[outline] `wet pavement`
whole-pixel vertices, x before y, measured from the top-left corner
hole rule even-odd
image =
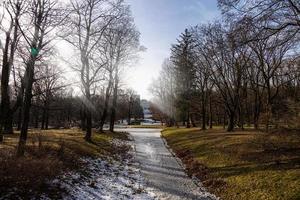
[[[202,200],[206,200],[217,199],[215,196],[205,191],[205,189],[198,186],[196,184],[192,179],[185,174],[184,170],[177,160],[172,154],[165,146],[163,141],[160,136],[160,129],[126,129],[126,132],[129,132],[133,137],[135,141],[136,154],[136,158],[140,165],[141,171],[145,178],[148,186],[153,190],[159,199],[181,200],[185,199]]]

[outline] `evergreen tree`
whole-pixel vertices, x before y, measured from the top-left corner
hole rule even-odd
[[[172,45],[171,52],[171,60],[174,64],[176,77],[176,90],[178,97],[178,102],[177,100],[178,108],[178,112],[179,111],[178,115],[182,117],[184,124],[186,121],[186,127],[189,128],[191,119],[190,114],[191,101],[191,97],[195,88],[195,59],[194,55],[195,45],[195,41],[191,32],[187,28],[184,33],[182,33],[177,41],[177,44]]]

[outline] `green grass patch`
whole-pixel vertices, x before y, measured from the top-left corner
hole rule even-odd
[[[300,199],[300,136],[298,132],[287,132],[285,131],[273,133],[256,132],[253,128],[246,131],[238,131],[231,133],[226,132],[220,129],[202,131],[196,128],[190,129],[172,129],[166,129],[161,133],[170,146],[186,165],[190,175],[195,175],[201,180],[208,189],[219,196],[223,199],[227,200],[261,200],[293,200]]]

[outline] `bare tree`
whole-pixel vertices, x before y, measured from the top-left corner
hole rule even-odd
[[[207,60],[210,59],[206,56],[208,56],[203,49],[203,38],[204,38],[201,31],[201,27],[197,26],[191,30],[193,34],[194,40],[196,41],[197,45],[195,52],[195,72],[196,86],[200,93],[201,103],[202,125],[202,129],[205,130],[206,128],[206,120],[208,113],[208,107],[212,105],[210,104],[208,105],[209,98],[214,85],[212,74],[212,72],[208,63],[207,64]],[[211,107],[209,110],[211,111]]]
[[[32,94],[37,97],[39,101],[38,102],[38,103],[42,104],[38,106],[42,108],[42,120],[41,129],[43,129],[47,130],[48,128],[49,122],[50,106],[54,99],[60,92],[60,91],[66,87],[66,85],[61,82],[61,78],[60,74],[62,73],[58,68],[58,67],[50,63],[42,63],[44,64],[39,66],[38,75],[36,75],[36,81],[34,85],[34,88],[35,94]],[[38,119],[38,113],[36,113],[37,117]]]
[[[299,87],[299,67],[295,67],[299,61],[299,12],[300,4],[294,0],[283,1],[279,0],[254,1],[250,0],[219,0],[220,5],[228,21],[202,25],[188,29],[181,35],[177,45],[173,46],[171,50],[172,54],[171,58],[175,66],[173,67],[176,86],[176,90],[168,94],[170,90],[168,79],[172,73],[162,73],[168,71],[164,67],[161,74],[153,83],[151,90],[156,98],[156,104],[164,114],[169,113],[163,109],[175,101],[177,106],[175,107],[176,119],[184,122],[197,124],[202,116],[202,130],[209,124],[211,128],[214,120],[216,124],[227,124],[227,131],[233,131],[236,126],[243,129],[246,122],[250,127],[252,123],[257,130],[261,121],[265,121],[267,131],[272,124],[274,128],[279,127],[279,122],[288,125],[287,120],[295,119],[298,112],[296,108],[299,103],[299,92],[296,92]],[[290,118],[283,113],[290,113]],[[167,98],[172,96],[172,100]]]
[[[118,91],[120,84],[121,78],[120,76],[124,69],[128,64],[135,56],[137,52],[141,50],[139,40],[140,33],[136,29],[133,19],[131,15],[130,8],[127,6],[123,6],[121,14],[119,19],[116,23],[112,25],[107,33],[108,37],[107,36],[109,47],[109,63],[111,63],[113,67],[113,91],[112,104],[110,110],[110,131],[114,132],[114,125],[116,117],[116,109],[117,105]]]
[[[239,21],[245,19],[250,19],[255,22],[254,24],[259,30],[254,37],[247,39],[254,40],[260,38],[265,38],[280,33],[287,34],[293,37],[299,37],[300,23],[300,4],[298,0],[238,0],[219,0],[219,5],[223,13],[227,15],[228,21]]]
[[[12,117],[11,98],[9,88],[10,78],[12,66],[14,61],[15,53],[17,47],[19,36],[19,26],[18,28],[19,19],[22,14],[24,6],[24,2],[21,0],[8,0],[10,1],[3,2],[4,10],[3,16],[2,20],[5,20],[4,16],[8,13],[9,19],[8,17],[9,24],[8,28],[1,26],[1,30],[5,32],[5,42],[0,41],[0,46],[3,52],[2,57],[2,64],[1,87],[1,106],[0,111],[1,109],[0,132],[0,142],[2,139],[2,133],[6,134],[13,133],[12,122]]]
[[[49,45],[52,40],[51,34],[55,26],[59,25],[62,20],[62,10],[60,10],[59,5],[56,0],[34,0],[30,1],[27,15],[27,21],[28,19],[32,20],[32,25],[28,25],[24,23],[23,25],[19,24],[20,30],[25,41],[29,47],[30,52],[30,56],[27,56],[26,61],[26,69],[24,77],[24,99],[22,107],[22,125],[20,137],[17,154],[20,156],[24,155],[25,148],[27,137],[28,128],[30,116],[30,112],[32,95],[32,89],[35,78],[34,78],[36,62],[42,62],[42,55],[47,52],[46,46]]]
[[[174,64],[169,60],[171,59],[166,59],[162,65],[162,69],[158,78],[154,80],[152,84],[149,89],[153,95],[154,96],[152,108],[157,112],[159,116],[163,116],[162,113],[166,114],[164,116],[169,118],[166,122],[168,126],[172,126],[176,124],[176,99],[178,94],[176,92],[176,79],[175,68]]]
[[[86,122],[86,133],[85,138],[87,141],[91,141],[92,129],[92,116],[91,89],[92,85],[99,81],[101,74],[99,72],[107,63],[103,60],[101,55],[97,55],[96,51],[100,43],[107,28],[119,18],[119,13],[122,2],[121,0],[112,1],[102,0],[71,0],[72,12],[68,18],[68,28],[64,37],[65,40],[75,47],[80,56],[80,66],[76,69],[79,73],[84,95],[84,99]]]
[[[284,86],[284,85],[291,80],[282,81],[281,77],[283,77],[285,72],[281,70],[284,67],[283,62],[294,43],[293,40],[282,42],[280,35],[275,35],[272,37],[268,38],[265,40],[260,40],[260,42],[252,43],[249,44],[254,52],[255,54],[255,59],[259,61],[259,64],[257,65],[259,74],[256,74],[256,76],[261,78],[262,82],[261,83],[262,90],[265,90],[267,95],[266,100],[267,115],[266,118],[266,130],[268,131],[270,120],[272,117],[272,105],[274,100],[278,95],[280,88]]]

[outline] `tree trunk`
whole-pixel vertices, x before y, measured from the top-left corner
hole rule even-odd
[[[266,132],[269,132],[270,120],[271,122],[272,114],[272,107],[271,92],[271,85],[269,81],[267,83],[267,101],[266,105],[267,109],[266,122]]]
[[[16,4],[15,5],[15,14],[14,18],[11,22],[10,24],[10,28],[8,32],[6,32],[5,43],[4,51],[3,52],[2,64],[1,85],[1,104],[0,109],[1,113],[0,126],[0,141],[4,140],[2,134],[13,134],[13,125],[12,127],[13,119],[13,114],[10,105],[9,82],[11,67],[13,63],[15,51],[17,45],[18,37],[18,26],[17,26],[21,10],[21,8],[18,3]],[[13,29],[13,37],[11,40],[11,32]],[[10,56],[9,53],[9,48],[10,50]]]
[[[103,133],[103,127],[105,123],[105,121],[107,117],[107,109],[108,103],[106,104],[105,102],[106,106],[105,104],[104,108],[101,118],[100,123],[100,127],[99,128],[101,133]]]
[[[128,125],[131,125],[131,111],[129,107],[128,115],[128,119],[127,122],[128,120]]]
[[[21,130],[22,122],[22,107],[20,107],[19,110],[18,116],[17,129],[19,132]]]
[[[204,103],[202,103],[202,130],[206,130],[206,111]]]
[[[25,74],[25,95],[23,105],[22,124],[20,137],[18,147],[17,154],[18,156],[22,156],[24,155],[26,142],[27,140],[28,128],[30,117],[30,113],[32,94],[32,87],[34,79],[34,70],[35,60],[36,60],[35,56],[31,56],[31,57],[27,65]],[[32,45],[35,46],[37,45]]]
[[[87,110],[86,123],[86,131],[85,140],[87,141],[91,141],[92,131],[92,115],[90,110]]]
[[[34,80],[35,63],[36,61],[37,55],[36,55],[32,53],[29,59],[26,64],[26,69],[24,79],[25,84],[24,87],[25,89],[24,100],[22,108],[23,113],[22,114],[22,124],[17,153],[18,156],[22,156],[24,155],[26,142],[27,140],[28,128],[30,117],[31,102],[32,96],[32,88]],[[40,31],[42,19],[38,18],[40,19],[36,19],[37,21],[35,25],[35,29],[32,42],[30,47],[37,50],[37,45],[39,41],[39,48],[43,47],[42,46],[43,39],[43,35],[40,35]],[[40,17],[42,16],[37,16]]]
[[[42,116],[41,129],[44,130],[45,128],[45,122],[46,114],[46,110],[44,106]]]
[[[227,125],[226,120],[226,113],[224,111],[223,118],[223,128],[225,131],[226,127],[226,123]]]
[[[85,107],[82,103],[82,106],[80,110],[80,122],[81,120],[80,127],[83,132],[84,131],[86,130],[86,116]]]
[[[253,122],[254,120],[254,126],[255,130],[258,130],[259,126],[259,115],[260,115],[256,104],[254,111],[254,117]]]
[[[267,110],[266,123],[266,131],[268,134],[269,130],[270,122],[272,118],[272,107],[268,102],[267,106]]]
[[[49,128],[49,108],[47,105],[45,115],[45,130],[48,130]]]
[[[46,130],[48,130],[49,118],[49,105],[47,101],[43,103],[45,104],[44,105],[42,117],[42,122],[41,129]]]
[[[180,127],[177,121],[178,120],[175,120],[175,124],[176,128],[179,128]]]
[[[209,122],[210,120],[209,127],[211,130],[213,127],[213,119],[212,104],[211,100],[210,98],[209,107],[209,113],[210,111],[209,116],[210,119]]]
[[[39,109],[38,107],[35,113],[35,121],[34,128],[38,128],[39,126]]]
[[[191,117],[191,121],[192,127],[196,127],[196,125],[192,114]]]
[[[11,109],[9,109],[10,111],[9,115],[8,113],[7,123],[4,124],[4,134],[12,134],[14,133],[13,128],[13,114]]]
[[[114,125],[115,121],[116,109],[114,106],[114,104],[111,109],[111,114],[110,125],[110,129],[108,129],[112,132],[114,132]]]
[[[257,130],[258,130],[259,127],[258,120],[255,119],[254,124],[254,129]]]
[[[191,128],[190,123],[190,111],[188,107],[187,115],[186,128]]]
[[[111,109],[110,127],[109,131],[110,130],[112,132],[114,132],[114,127],[116,111],[117,102],[118,88],[118,77],[116,77],[115,80],[115,84],[113,94],[113,101]]]
[[[229,120],[227,130],[228,132],[232,132],[234,129],[235,122],[234,121],[235,117],[235,113],[230,111],[228,113],[229,117],[228,115]]]
[[[87,103],[85,106],[86,120],[86,131],[85,140],[90,142],[91,141],[92,131],[92,115],[91,110],[88,106],[88,105],[91,101],[90,94],[90,90],[89,88],[91,87],[87,87],[86,93],[86,97]]]
[[[128,119],[127,122],[128,120],[128,125],[132,124],[131,123],[131,96],[130,98],[128,110]]]
[[[100,132],[103,132],[103,127],[107,117],[108,105],[109,104],[110,92],[112,84],[112,78],[113,80],[112,73],[110,73],[110,78],[108,86],[106,90],[105,100],[103,113],[102,114],[100,122]]]
[[[241,129],[244,130],[244,111],[243,107],[241,103],[239,103],[238,114],[239,117],[238,124]]]
[[[8,55],[10,40],[10,33],[7,33],[6,36],[5,46],[3,54],[2,68],[1,81],[1,115],[0,134],[12,134],[13,132],[12,125],[8,124],[13,121],[9,118],[13,117],[11,115],[10,103],[9,86],[10,66]]]

